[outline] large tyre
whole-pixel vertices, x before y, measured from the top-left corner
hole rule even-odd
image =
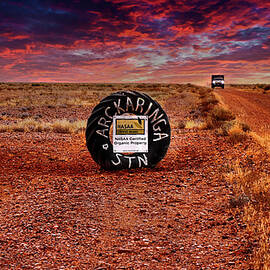
[[[146,94],[140,93],[133,91],[124,91],[115,93],[105,98],[94,108],[90,117],[88,120],[86,130],[86,143],[89,151],[93,159],[104,169],[109,170],[113,170],[129,168],[148,167],[154,167],[165,155],[168,149],[170,142],[170,127],[168,117],[159,104]],[[124,114],[125,113],[129,113],[137,115],[144,115],[148,116],[148,153],[137,153],[126,155],[119,153],[113,153],[113,146],[110,140],[109,134],[112,123],[112,116]]]

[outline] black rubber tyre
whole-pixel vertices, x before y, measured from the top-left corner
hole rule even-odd
[[[115,93],[105,98],[94,108],[90,117],[88,120],[86,130],[86,141],[87,147],[92,157],[103,169],[110,170],[144,167],[154,167],[165,155],[168,149],[170,142],[170,127],[168,117],[159,104],[146,94],[133,91],[124,91]],[[124,114],[125,113],[129,113],[137,115],[144,115],[148,116],[148,153],[137,153],[126,155],[119,153],[113,153],[113,146],[110,140],[109,131],[112,124],[112,116]]]

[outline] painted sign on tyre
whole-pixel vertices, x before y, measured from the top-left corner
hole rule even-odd
[[[94,160],[103,168],[109,170],[144,167],[154,167],[165,155],[170,143],[170,127],[168,117],[159,104],[146,94],[133,91],[124,91],[115,93],[103,99],[94,109],[88,120],[86,130],[86,143],[89,151]],[[148,139],[147,145],[148,151],[127,151],[133,154],[124,154],[125,152],[114,150],[110,137],[110,127],[119,124],[117,136],[126,135],[133,135],[132,139],[144,131],[138,120],[136,125],[133,119],[141,115],[141,119],[147,127]],[[117,123],[112,123],[118,119]],[[126,117],[127,114],[132,116]]]
[[[113,118],[113,152],[116,153],[132,153],[130,152],[148,153],[148,116],[132,116],[128,115],[126,116],[118,115],[114,115]]]

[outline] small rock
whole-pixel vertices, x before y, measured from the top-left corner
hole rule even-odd
[[[19,109],[23,112],[26,112],[31,110],[31,107],[22,107]]]
[[[130,249],[120,249],[117,251],[119,254],[126,253],[131,253],[134,251]]]
[[[34,116],[34,119],[37,120],[43,117],[42,116],[41,114],[38,114]]]
[[[23,112],[20,116],[21,119],[24,119],[30,117],[30,114],[25,112],[24,114]]]

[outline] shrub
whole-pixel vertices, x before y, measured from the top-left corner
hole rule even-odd
[[[5,125],[1,124],[0,127],[0,133],[4,132],[8,132],[9,130],[9,129],[8,125]]]
[[[235,117],[232,113],[232,112],[221,107],[217,107],[213,109],[211,113],[211,118],[216,121],[230,121],[235,119]]]
[[[186,125],[184,121],[180,121],[178,124],[178,128],[180,129],[184,129]]]
[[[215,107],[217,108],[212,109],[207,115],[206,119],[204,123],[201,127],[203,129],[208,129],[221,128],[223,129],[221,133],[220,131],[219,134],[224,133],[222,134],[227,135],[228,130],[235,124],[230,122],[235,119],[235,117],[231,112],[220,107]]]
[[[209,112],[209,111],[213,110],[214,107],[217,103],[218,105],[218,100],[216,99],[214,95],[211,95],[203,97],[200,103],[200,106],[199,107],[201,112]]]
[[[51,127],[54,132],[59,133],[71,133],[71,126],[69,121],[65,119],[61,120],[57,120],[52,123],[51,122]]]
[[[206,88],[200,88],[199,90],[199,94],[201,98],[206,97],[208,94],[209,96],[209,93],[213,90]]]
[[[233,121],[224,121],[226,122],[222,122],[221,125],[216,132],[218,135],[227,136],[229,135],[229,131],[233,128],[236,123]]]
[[[246,133],[244,132],[243,131],[240,127],[236,126],[232,127],[228,132],[229,137],[229,141],[231,141],[233,143],[239,143],[245,141],[248,137]]]
[[[257,88],[265,89],[263,88],[267,85],[263,84],[256,84]]]
[[[270,241],[269,243],[270,227],[269,225],[270,221],[269,213],[270,197],[269,186],[270,188],[270,179],[268,175],[252,171],[244,170],[239,161],[231,167],[232,171],[226,177],[231,184],[233,184],[234,196],[230,201],[230,206],[241,208],[241,215],[243,212],[243,219],[247,226],[248,233],[254,237],[257,243],[253,252],[252,262],[254,266],[254,269],[270,269]],[[256,157],[259,153],[255,153]]]
[[[214,127],[214,125],[212,121],[211,117],[208,116],[205,120],[201,126],[201,129],[206,129],[204,130],[209,129],[213,129]]]
[[[191,129],[200,127],[201,123],[190,120],[188,121],[186,121],[185,126],[186,129]]]
[[[85,129],[86,125],[86,121],[79,120],[75,121],[72,122],[65,119],[59,120],[57,120],[53,122],[48,122],[38,121],[34,119],[30,118],[28,118],[23,120],[16,123],[13,123],[9,125],[0,125],[0,132],[29,132],[34,131],[38,132],[47,131],[52,131],[58,133],[77,133]]]
[[[84,129],[86,125],[86,123],[87,122],[78,120],[79,121],[72,121],[72,122],[65,119],[61,119],[63,120],[57,120],[53,122],[50,124],[52,131],[56,132],[57,133],[75,133],[80,131]]]
[[[245,132],[249,132],[251,130],[248,124],[244,123],[240,123],[240,125],[243,131]]]

